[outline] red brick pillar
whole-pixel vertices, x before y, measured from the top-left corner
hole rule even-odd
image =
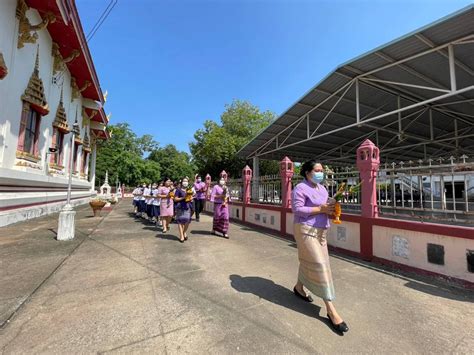
[[[205,178],[206,190],[206,200],[210,200],[211,188],[211,180],[212,180],[210,175],[208,173]]]
[[[373,219],[378,217],[376,186],[376,178],[380,163],[379,148],[375,146],[375,144],[368,139],[366,139],[357,150],[357,165],[360,175],[360,181],[362,182],[361,191],[361,214],[360,235],[361,255],[364,260],[371,260],[373,256]]]
[[[291,199],[292,189],[291,180],[294,173],[294,165],[292,161],[286,156],[280,163],[281,189],[281,205],[280,228],[280,234],[285,237],[286,233],[286,229],[287,225],[286,220],[286,210],[291,207]]]
[[[282,208],[289,208],[291,205],[291,195],[292,189],[291,180],[294,173],[294,169],[293,162],[286,156],[280,163],[281,187]]]
[[[245,211],[246,205],[250,203],[251,197],[251,187],[252,173],[252,169],[247,165],[242,171],[243,192],[242,197],[242,221],[246,222],[245,221]]]

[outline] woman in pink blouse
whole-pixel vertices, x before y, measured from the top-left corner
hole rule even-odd
[[[169,229],[171,219],[174,213],[174,203],[173,198],[171,194],[171,181],[168,177],[165,181],[165,186],[160,187],[158,190],[157,197],[161,199],[160,208],[160,212],[162,219],[163,233],[166,233]]]
[[[323,184],[324,178],[324,170],[322,165],[314,161],[308,161],[302,165],[300,174],[306,179],[294,188],[292,199],[292,210],[294,214],[294,234],[298,249],[299,267],[298,280],[294,288],[294,294],[308,302],[313,302],[312,297],[304,291],[304,286],[315,295],[322,298],[327,308],[327,315],[334,329],[341,333],[348,331],[348,326],[338,314],[333,303],[335,294],[329,260],[327,241],[327,234],[329,226],[329,218],[334,212],[334,200],[328,198],[328,192]]]

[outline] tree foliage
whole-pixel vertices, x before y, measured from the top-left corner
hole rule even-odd
[[[193,177],[196,172],[196,166],[192,161],[190,155],[182,151],[178,151],[174,145],[171,144],[164,147],[153,150],[147,158],[148,161],[159,163],[161,175],[164,178],[169,178],[173,180],[177,180],[183,177]]]
[[[195,142],[190,143],[190,148],[193,158],[200,173],[203,174],[210,173],[214,180],[222,170],[226,170],[229,176],[237,177],[241,175],[241,171],[247,162],[244,158],[237,157],[236,153],[260,131],[268,125],[276,116],[270,111],[261,112],[259,108],[246,101],[234,100],[231,104],[225,106],[225,110],[222,114],[220,124],[214,121],[210,120],[205,121],[203,128],[196,131],[194,135]],[[262,162],[260,169],[261,175],[270,174],[274,174],[278,172],[278,162]]]
[[[114,185],[118,181],[129,186],[133,186],[139,183],[144,182],[148,183],[159,180],[161,176],[161,165],[157,162],[143,159],[143,155],[147,152],[157,149],[158,145],[151,135],[146,135],[139,137],[133,132],[127,123],[120,123],[108,126],[112,134],[110,139],[106,141],[98,141],[98,148],[96,170],[96,186],[100,186],[104,182],[106,170],[109,174],[109,184]]]

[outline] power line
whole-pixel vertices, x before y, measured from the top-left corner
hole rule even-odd
[[[118,2],[118,0],[110,0],[109,4],[108,5],[94,25],[86,37],[86,41],[89,42],[93,37],[98,30],[109,15],[115,6]],[[64,71],[63,71],[57,76],[56,80],[57,84],[62,77],[63,77],[64,73]]]
[[[85,41],[89,42],[94,36],[98,30],[107,18],[118,2],[118,0],[110,0],[109,4],[107,6],[88,34]]]

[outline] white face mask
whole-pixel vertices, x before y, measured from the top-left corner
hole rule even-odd
[[[202,181],[199,177],[197,180],[198,184],[199,183]]]
[[[186,181],[184,182],[182,182],[182,186],[186,188],[187,186],[188,188],[188,182]]]
[[[225,185],[225,180],[220,180],[219,183],[220,187],[221,186]]]

